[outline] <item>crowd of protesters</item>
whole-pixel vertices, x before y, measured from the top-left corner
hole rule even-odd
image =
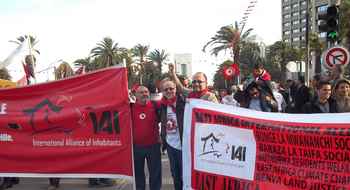
[[[243,85],[231,86],[225,89],[218,89],[218,92],[209,90],[208,85],[207,76],[202,72],[195,73],[192,77],[191,81],[186,78],[181,80],[177,76],[173,65],[169,65],[169,77],[162,80],[159,87],[161,95],[152,95],[149,88],[145,86],[138,86],[134,88],[130,94],[130,105],[132,114],[133,128],[133,145],[135,181],[137,190],[146,190],[146,176],[144,170],[146,161],[149,173],[149,189],[156,190],[160,190],[162,185],[162,173],[161,150],[166,151],[168,155],[173,182],[175,190],[181,190],[183,185],[182,178],[182,141],[184,110],[187,97],[190,98],[200,99],[212,102],[225,104],[230,106],[241,107],[264,112],[281,112],[294,114],[327,113],[331,113],[350,112],[350,82],[342,76],[342,68],[338,66],[331,70],[330,75],[322,75],[318,74],[314,76],[309,87],[305,85],[305,79],[300,75],[297,80],[289,79],[285,81],[274,82],[267,70],[265,70],[262,64],[256,64],[252,73],[252,77],[244,81]],[[5,189],[19,182],[14,178],[5,178],[5,182],[0,187],[0,189]],[[58,188],[59,179],[54,178],[50,179],[51,184]],[[104,179],[89,179],[93,187],[96,182],[102,183]],[[103,182],[109,185],[110,182]]]

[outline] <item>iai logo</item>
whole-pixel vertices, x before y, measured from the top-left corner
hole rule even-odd
[[[0,134],[0,141],[7,142],[12,142],[13,140],[12,136],[8,134]]]
[[[199,171],[233,177],[242,179],[253,180],[254,178],[254,174],[256,154],[256,143],[253,132],[252,130],[225,126],[221,125],[207,124],[197,123],[195,127],[194,154],[194,168]]]

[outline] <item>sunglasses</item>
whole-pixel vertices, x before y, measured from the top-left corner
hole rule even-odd
[[[205,83],[205,81],[197,80],[193,80],[192,83],[199,83],[197,84]]]
[[[172,91],[176,88],[170,87],[169,88],[165,88],[164,91]]]

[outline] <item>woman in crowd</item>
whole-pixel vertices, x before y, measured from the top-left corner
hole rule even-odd
[[[333,90],[333,97],[336,101],[337,102],[337,106],[338,112],[350,112],[350,83],[348,80],[344,79],[340,79],[336,81]]]

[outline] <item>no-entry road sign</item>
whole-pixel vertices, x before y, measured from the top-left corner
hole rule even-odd
[[[323,57],[323,64],[326,68],[331,69],[336,65],[340,65],[345,66],[349,63],[349,51],[345,48],[340,46],[337,46],[330,48],[324,52]]]

